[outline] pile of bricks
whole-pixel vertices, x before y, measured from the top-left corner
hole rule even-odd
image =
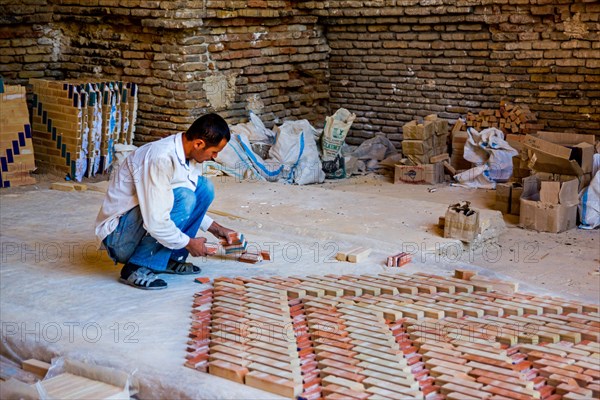
[[[186,365],[221,377],[288,397],[339,399],[396,398],[458,399],[466,398],[499,399],[572,399],[598,397],[600,393],[600,315],[598,306],[570,300],[517,292],[515,284],[466,274],[462,279],[420,273],[412,275],[386,273],[377,275],[327,275],[323,276],[216,279],[213,288],[197,294],[194,304],[192,332]]]
[[[422,125],[415,120],[413,120],[403,126],[403,131],[402,152],[412,165],[419,165],[432,163],[431,158],[447,153],[448,127],[448,122],[443,119],[439,119],[433,114],[426,117]]]
[[[40,169],[68,174],[73,180],[80,181],[85,176],[92,176],[106,171],[113,161],[114,147],[115,143],[132,144],[137,112],[137,84],[121,82],[89,82],[55,81],[32,79],[33,95],[32,125],[36,164]]]
[[[488,128],[498,128],[506,134],[524,134],[533,133],[544,128],[544,124],[538,124],[536,116],[529,108],[526,104],[513,104],[502,101],[498,110],[481,110],[478,114],[468,113],[466,119],[466,123],[467,127],[472,127],[479,131]]]
[[[34,184],[35,180],[29,173],[35,169],[31,129],[26,101],[26,92],[25,87],[16,85],[5,85],[0,78],[0,187],[4,188],[14,186]]]

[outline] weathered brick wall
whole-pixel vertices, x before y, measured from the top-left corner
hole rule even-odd
[[[327,40],[332,50],[330,57],[331,110],[344,106],[358,114],[349,142],[356,143],[382,132],[396,143],[402,139],[401,126],[414,117],[434,113],[451,120],[467,113],[489,108],[497,109],[501,99],[527,104],[548,129],[600,134],[600,2],[587,0],[376,0],[372,1],[346,1],[300,2],[300,8],[310,9],[327,28]]]
[[[25,85],[30,78],[59,78],[63,76],[60,71],[59,52],[61,37],[60,31],[54,30],[51,24],[52,18],[52,6],[49,0],[1,0],[0,7],[0,75],[4,77],[9,84],[16,84]]]
[[[321,27],[316,24],[318,17],[302,15],[291,7],[291,1],[268,1],[74,0],[14,0],[15,6],[9,9],[0,33],[15,38],[2,48],[6,53],[29,51],[27,36],[39,30],[57,32],[61,40],[53,41],[50,49],[54,64],[37,65],[34,73],[30,73],[33,59],[14,59],[0,64],[1,73],[9,83],[25,83],[30,76],[53,76],[70,79],[89,78],[126,80],[140,84],[136,141],[140,143],[186,129],[193,120],[203,113],[216,110],[232,124],[247,119],[248,109],[255,110],[269,126],[276,120],[289,117],[306,118],[314,122],[322,122],[327,112],[328,86],[327,65],[328,47]],[[43,8],[45,19],[35,26],[30,21]],[[29,2],[36,5],[20,11],[16,3]],[[40,41],[49,39],[41,35]]]
[[[215,109],[233,123],[246,119],[248,108],[259,112],[268,125],[283,118],[305,118],[322,125],[324,116],[343,106],[358,114],[349,139],[353,144],[383,132],[398,145],[402,138],[401,126],[410,119],[435,112],[450,121],[471,111],[497,107],[501,99],[529,105],[548,129],[587,132],[600,131],[600,6],[596,0],[445,0],[297,1],[248,0],[244,1],[177,0],[4,0],[6,11],[0,18],[0,73],[11,83],[26,83],[29,77],[121,79],[140,83],[137,143],[154,139],[186,128],[198,115]]]

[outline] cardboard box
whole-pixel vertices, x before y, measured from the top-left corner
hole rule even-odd
[[[579,180],[575,179],[560,183],[560,188],[558,192],[558,204],[546,203],[541,201],[542,182],[535,175],[524,179],[523,192],[520,204],[520,226],[524,228],[544,232],[559,233],[576,227],[577,210],[579,202],[578,193]]]
[[[456,132],[452,135],[452,144],[451,165],[457,170],[466,170],[472,168],[471,162],[465,160],[463,156],[464,152],[464,147],[468,137],[467,131],[460,131]]]
[[[402,151],[404,155],[413,154],[424,155],[431,151],[432,147],[428,141],[420,140],[410,140],[404,139],[402,142]]]
[[[576,144],[567,146],[562,144],[558,144],[544,139],[540,136],[528,135],[524,138],[523,145],[530,151],[529,166],[532,170],[557,174],[572,175],[581,176],[585,173],[591,172],[593,163],[594,145],[586,141]],[[575,134],[561,134],[546,132],[542,137],[551,138],[557,141],[561,140],[565,143],[570,143],[567,139],[568,135],[579,136]],[[579,135],[582,136],[591,136],[593,139],[593,135]]]
[[[509,214],[511,206],[511,193],[512,185],[509,183],[498,183],[496,186],[496,202],[495,209],[505,214]]]
[[[445,238],[454,238],[466,242],[471,242],[476,239],[480,231],[479,222],[479,211],[470,208],[470,202],[466,201],[449,206],[445,214],[444,235]]]
[[[442,163],[437,163],[435,164],[427,164],[414,166],[410,166],[398,164],[395,167],[395,172],[394,183],[432,184],[440,183],[444,182],[444,171]]]
[[[517,183],[513,183],[513,185],[511,189],[511,205],[509,213],[512,215],[520,216],[520,202],[522,195],[523,191],[523,187],[521,184]]]
[[[540,191],[540,201],[544,203],[559,204],[559,194],[561,187],[561,183],[554,181],[542,181]]]
[[[574,179],[578,180],[579,184],[578,191],[580,192],[591,183],[591,173],[586,173],[581,176],[569,175],[556,174],[545,172],[536,172],[531,176],[535,176],[541,181],[547,181],[566,182]]]
[[[520,198],[523,191],[523,188],[521,184],[514,182],[512,183],[500,183],[496,185],[496,209],[504,214],[519,215],[520,211]]]
[[[426,121],[425,124],[418,124],[413,120],[403,126],[403,140],[427,140],[431,138],[435,133],[435,125],[430,121]]]
[[[430,160],[433,154],[433,152],[431,151],[427,153],[422,155],[414,154],[406,154],[405,157],[409,160],[411,164],[416,165],[424,165],[429,164],[432,162]]]

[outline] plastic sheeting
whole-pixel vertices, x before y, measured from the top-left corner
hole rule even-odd
[[[459,174],[454,177],[458,182],[457,186],[477,188],[494,189],[497,182],[506,182],[512,175],[513,163],[511,159],[519,153],[509,145],[504,139],[504,134],[499,130],[495,128],[491,128],[485,129],[479,132],[472,128],[467,128],[468,138],[465,144],[463,158],[477,165],[475,167]]]

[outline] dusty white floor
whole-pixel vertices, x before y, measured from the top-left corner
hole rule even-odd
[[[193,293],[203,288],[188,277],[165,275],[169,290],[154,292],[137,290],[117,282],[119,270],[104,254],[96,251],[93,224],[104,194],[93,191],[67,193],[49,190],[47,180],[35,186],[0,191],[0,239],[1,243],[0,294],[0,317],[4,342],[2,353],[11,352],[24,359],[33,357],[46,360],[59,355],[85,360],[135,373],[141,382],[141,398],[272,398],[276,396],[188,369],[183,366]],[[414,253],[412,264],[397,271],[406,273],[424,271],[442,274],[451,273],[454,268],[474,268],[484,275],[519,280],[523,290],[547,293],[598,303],[600,277],[595,273],[600,263],[600,232],[575,230],[559,234],[540,234],[515,228],[516,218],[507,219],[508,230],[499,238],[499,244],[445,257],[439,256],[435,248],[461,245],[443,238],[436,226],[438,218],[452,201],[467,200],[483,210],[493,207],[495,195],[494,191],[470,190],[438,185],[435,192],[428,192],[429,186],[393,185],[384,178],[370,176],[313,186],[299,187],[268,183],[239,183],[227,178],[213,178],[218,192],[212,210],[228,213],[237,217],[213,216],[223,224],[244,233],[252,245],[271,250],[274,260],[253,266],[222,258],[194,260],[203,267],[203,276],[307,275],[312,274],[370,273],[384,271],[385,257],[404,249]],[[361,264],[339,263],[331,260],[337,250],[345,250],[360,245],[374,249],[368,260]]]

